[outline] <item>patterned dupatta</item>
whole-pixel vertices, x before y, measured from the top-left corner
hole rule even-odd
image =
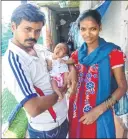
[[[119,49],[121,48],[115,45],[116,44],[106,42],[104,39],[100,38],[99,39],[99,46],[92,52],[88,55],[87,54],[87,47],[86,43],[83,44],[78,51],[78,57],[79,63],[84,65],[86,66],[90,66],[94,64],[99,64],[98,75],[99,73],[99,80],[97,96],[96,101],[96,105],[98,105],[105,101],[111,94],[111,70],[110,66],[109,53],[114,49]],[[113,115],[112,110],[109,109],[100,116],[97,121],[97,138],[115,138],[115,131]]]

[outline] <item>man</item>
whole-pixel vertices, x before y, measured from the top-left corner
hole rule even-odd
[[[18,102],[22,105],[30,116],[28,128],[30,138],[66,138],[68,130],[68,122],[66,118],[67,116],[67,108],[66,99],[64,98],[61,102],[57,102],[58,98],[57,94],[53,91],[50,82],[50,78],[47,69],[47,65],[45,60],[45,56],[48,52],[40,48],[35,45],[40,35],[41,30],[45,23],[44,15],[36,6],[29,4],[24,4],[16,8],[12,14],[11,21],[11,27],[13,34],[13,38],[9,42],[8,48],[4,56],[3,63],[4,75],[8,88],[12,93],[15,97]],[[38,95],[40,94],[36,93],[42,91],[44,96]],[[72,66],[72,73],[70,74],[70,78],[74,70]],[[48,111],[49,107],[53,110]]]

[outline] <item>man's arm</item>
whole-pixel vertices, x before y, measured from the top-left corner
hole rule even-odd
[[[57,102],[58,98],[58,96],[54,93],[50,95],[46,96],[43,96],[39,97],[36,92],[33,82],[30,69],[31,69],[33,73],[33,71],[32,66],[29,66],[16,55],[14,55],[14,53],[10,51],[9,54],[8,59],[5,59],[4,65],[5,75],[5,80],[9,89],[13,94],[18,102],[23,106],[30,115],[30,116],[34,117],[40,114],[52,106]],[[49,84],[49,88],[50,90],[50,86]],[[10,84],[10,79],[11,81],[11,83]],[[7,71],[9,70],[10,72]],[[41,72],[40,74],[42,74]],[[44,79],[43,81],[45,81]]]
[[[58,98],[58,95],[55,93],[52,94],[47,96],[36,97],[32,98],[25,103],[24,106],[25,110],[29,113],[31,117],[34,117],[40,114],[46,110],[49,110],[47,109],[51,107],[57,102]]]

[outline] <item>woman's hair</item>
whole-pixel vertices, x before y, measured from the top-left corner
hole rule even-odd
[[[77,20],[78,26],[80,29],[80,22],[89,17],[93,18],[97,23],[100,27],[101,23],[101,17],[100,13],[96,10],[89,10],[85,11],[79,15],[78,19]]]
[[[22,20],[24,20],[32,22],[42,22],[44,26],[45,22],[45,17],[44,13],[40,11],[40,10],[37,6],[30,4],[23,4],[19,6],[13,11],[11,18],[11,22],[15,22],[17,26],[21,23]]]

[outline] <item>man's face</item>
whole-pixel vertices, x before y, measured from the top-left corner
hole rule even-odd
[[[96,41],[98,40],[99,35],[100,27],[94,19],[90,17],[86,18],[82,21],[80,23],[80,33],[82,37],[87,44],[92,44]]]
[[[43,23],[41,22],[32,22],[24,20],[22,20],[20,24],[17,27],[16,25],[13,21],[11,28],[12,27],[13,36],[13,40],[16,45],[23,48],[23,49],[32,48],[33,48],[33,47],[37,41],[40,35],[41,30],[43,26]]]

